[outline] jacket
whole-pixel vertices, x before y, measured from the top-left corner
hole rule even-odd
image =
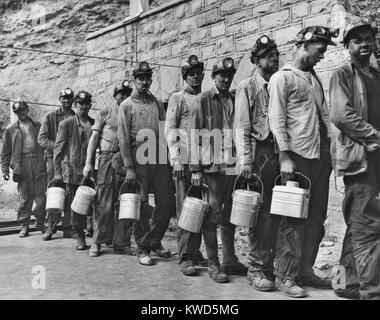
[[[251,166],[254,164],[256,147],[257,141],[263,141],[269,137],[270,133],[268,113],[269,94],[267,89],[268,83],[260,74],[257,69],[251,77],[240,82],[238,86],[236,94],[234,128],[236,135],[235,145],[236,143],[237,159],[238,163],[241,167],[245,165]]]
[[[331,137],[331,130],[329,114],[321,82],[313,70],[309,73],[313,76],[309,79],[306,73],[289,64],[272,76],[269,82],[269,124],[280,151],[291,151],[307,159],[319,159],[320,155],[320,147],[319,116],[326,128],[328,137]]]
[[[191,109],[188,133],[191,142],[189,168],[191,172],[199,172],[201,171],[210,173],[215,172],[223,173],[223,167],[227,164],[223,147],[228,147],[227,143],[230,141],[232,144],[232,134],[235,105],[234,103],[235,97],[229,91],[228,96],[229,100],[232,101],[232,107],[228,116],[224,108],[218,90],[214,87],[198,95],[194,101]],[[230,140],[226,136],[227,132],[231,133]],[[224,129],[229,129],[229,131],[224,131]],[[206,144],[202,143],[206,140]]]
[[[332,131],[331,150],[332,163],[334,170],[336,176],[355,175],[367,171],[366,149],[366,145],[374,143],[380,145],[380,132],[367,122],[368,118],[367,99],[365,85],[358,73],[355,66],[349,62],[335,71],[332,76],[330,82],[330,94]],[[370,69],[379,77],[379,73],[373,68]]]
[[[21,174],[21,168],[22,146],[23,143],[21,130],[19,125],[19,121],[17,121],[7,127],[5,131],[3,145],[1,155],[1,162],[2,170],[3,174],[9,174],[9,168],[12,169],[14,174]],[[39,167],[42,173],[46,173],[46,165],[44,160],[43,149],[36,143],[36,154]],[[41,125],[40,123],[29,119],[33,123],[34,129],[34,134],[36,141]]]
[[[54,150],[54,169],[55,175],[62,174],[64,183],[71,184],[80,185],[83,178],[83,170],[86,160],[87,146],[84,134],[84,130],[79,119],[78,114],[62,121],[59,125]],[[89,122],[93,125],[94,121],[92,118],[88,117]]]
[[[60,109],[47,114],[42,123],[38,136],[38,144],[45,149],[45,157],[49,158],[53,157],[54,148],[58,127],[59,123],[66,118],[64,112]],[[70,108],[69,114],[72,116],[76,113]]]

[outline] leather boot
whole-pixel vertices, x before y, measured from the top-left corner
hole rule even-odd
[[[229,279],[227,275],[223,271],[218,260],[209,260],[209,265],[208,272],[210,277],[214,282],[221,283],[225,283],[229,282]]]
[[[46,231],[43,235],[42,237],[43,241],[48,241],[52,239],[53,232],[52,231],[49,226]]]
[[[29,227],[26,223],[26,225],[23,225],[23,226],[20,232],[19,231],[19,236],[20,238],[24,238],[28,236],[29,234]]]
[[[87,249],[85,239],[85,237],[78,237],[77,242],[76,250],[85,250]]]

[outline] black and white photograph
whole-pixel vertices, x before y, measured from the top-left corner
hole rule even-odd
[[[197,319],[201,317],[238,319],[258,301],[380,300],[380,32],[380,0],[0,0],[0,300],[92,300],[124,301],[126,310],[137,319]]]

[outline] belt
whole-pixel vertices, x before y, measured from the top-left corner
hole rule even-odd
[[[20,154],[24,157],[35,157],[38,155],[34,152],[28,152]]]
[[[106,154],[114,154],[118,152],[119,151],[100,151],[100,155],[104,154],[108,155]]]

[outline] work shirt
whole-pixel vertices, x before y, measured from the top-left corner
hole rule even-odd
[[[117,152],[119,148],[118,135],[118,107],[115,103],[115,106],[107,108],[101,110],[97,117],[96,116],[95,122],[92,128],[92,131],[97,131],[100,135],[100,152]]]
[[[190,171],[195,172],[203,171],[204,172],[223,172],[223,167],[229,163],[231,154],[223,151],[231,147],[232,141],[232,135],[234,111],[234,97],[229,91],[226,99],[222,98],[218,90],[214,86],[210,90],[203,92],[197,96],[193,103],[191,110],[188,134],[191,140],[190,161]],[[209,141],[208,145],[202,145],[203,141]],[[193,134],[190,131],[196,129]],[[200,153],[198,147],[202,147]]]
[[[75,115],[75,112],[71,109],[65,112],[60,109],[55,111],[47,114],[42,123],[41,128],[38,135],[38,144],[45,149],[45,157],[52,158],[53,154],[56,137],[58,129],[59,123],[64,120]]]
[[[189,93],[190,90],[186,89],[172,94],[169,100],[166,116],[165,134],[169,148],[170,160],[172,164],[188,164],[188,128],[190,116],[190,111],[193,103],[197,95]]]
[[[162,103],[154,99],[152,103],[146,104],[135,98],[133,94],[122,102],[119,107],[118,135],[121,155],[125,166],[128,167],[135,166],[135,149],[148,140],[147,136],[155,140],[157,153],[159,151],[160,141],[160,121],[162,121],[162,126],[164,125],[163,121],[165,121],[165,109]],[[157,164],[157,156],[155,159]]]
[[[308,72],[304,72],[289,64],[272,76],[269,82],[269,122],[270,128],[276,140],[279,151],[291,151],[307,159],[320,159],[320,144],[321,140],[320,135],[320,120],[324,125],[329,137],[331,134],[331,130],[328,111],[321,83],[314,71]]]
[[[368,112],[368,121],[376,130],[380,130],[380,80],[376,76],[373,78],[368,77],[365,73],[359,73],[364,82],[367,96]]]
[[[34,153],[36,148],[36,144],[37,144],[36,138],[34,135],[34,127],[32,122],[28,118],[28,120],[24,122],[20,121],[19,123],[22,137],[22,153]]]
[[[268,87],[268,83],[256,69],[253,75],[249,78],[240,82],[237,88],[234,127],[236,135],[236,141],[237,160],[240,166],[249,165],[247,166],[252,166],[254,162],[257,143],[259,141],[263,141],[271,137],[271,132],[269,127],[268,108],[269,98]]]

